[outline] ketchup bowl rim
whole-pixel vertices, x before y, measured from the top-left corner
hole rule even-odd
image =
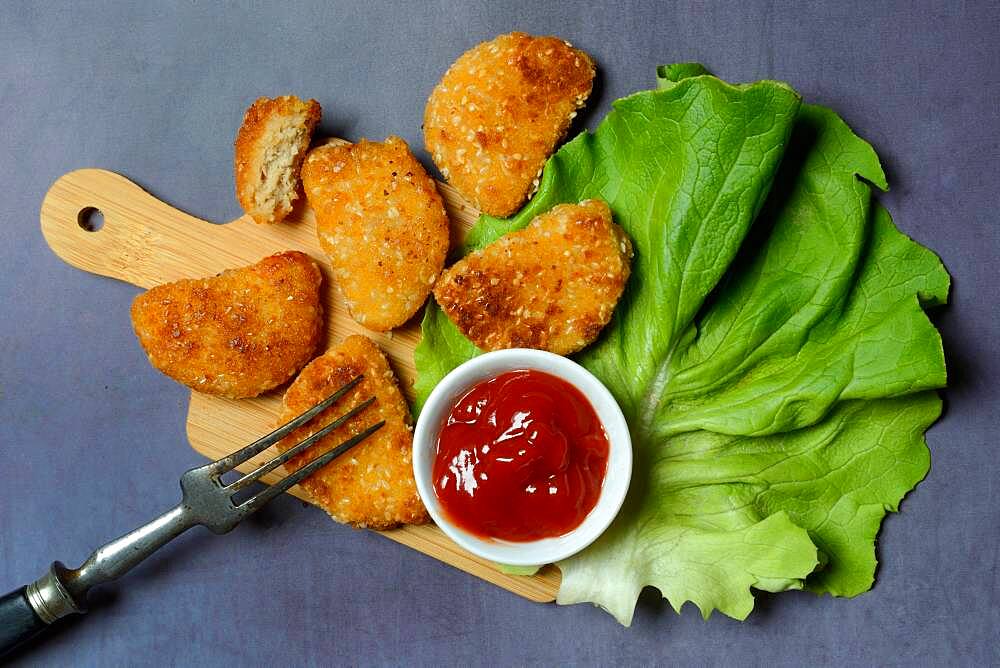
[[[617,402],[603,383],[586,369],[568,358],[542,350],[518,348],[488,352],[471,359],[452,370],[436,385],[423,406],[414,429],[412,464],[418,493],[436,525],[458,545],[475,555],[494,562],[514,566],[540,566],[567,558],[587,547],[603,533],[618,514],[628,490],[632,469],[632,448],[628,426]],[[527,368],[550,374],[572,385],[587,398],[604,428],[609,444],[607,468],[598,499],[594,507],[577,527],[559,536],[519,542],[479,537],[454,524],[443,512],[433,484],[433,466],[438,436],[444,421],[459,399],[475,385],[503,373]]]

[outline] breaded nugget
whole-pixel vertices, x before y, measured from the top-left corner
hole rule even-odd
[[[594,63],[588,55],[556,37],[536,37],[515,31],[480,44],[463,54],[450,68],[429,97],[424,116],[425,145],[445,178],[482,211],[495,216],[506,216],[517,210],[535,189],[544,163],[568,129],[572,119],[591,93],[595,71]]]
[[[433,181],[400,138],[390,137],[383,143],[363,141],[352,145],[324,146],[310,152],[303,167],[303,179],[308,200],[315,213],[320,244],[332,262],[336,279],[354,319],[369,329],[387,331],[408,321],[424,302],[443,267],[449,244],[449,224],[442,200]]]
[[[301,484],[313,500],[339,522],[376,529],[386,529],[402,524],[419,524],[428,521],[428,515],[417,493],[412,468],[412,432],[410,412],[386,358],[376,344],[366,337],[355,334],[310,363],[285,392],[281,421],[286,422],[303,413],[360,374],[365,375],[361,383],[335,405],[279,443],[278,448],[283,452],[373,395],[376,403],[302,453],[292,458],[285,466],[289,473],[375,423],[384,420],[386,424],[373,435],[305,480]]]
[[[276,223],[284,219],[292,210],[293,202],[298,198],[299,172],[313,132],[321,117],[321,106],[316,100],[303,101],[294,96],[283,96],[273,99],[261,97],[247,110],[234,144],[235,154],[234,163],[237,198],[244,211],[258,223]]]
[[[314,354],[322,333],[323,325],[320,295],[321,273],[312,258],[300,252],[289,251],[268,257],[251,266],[227,271],[215,277],[183,280],[155,287],[133,300],[131,315],[134,330],[152,365],[175,380],[201,392],[232,398],[242,398],[256,396],[289,380]]]
[[[435,297],[444,311],[463,333],[481,349],[486,351],[517,347],[538,348],[565,355],[578,351],[593,341],[610,319],[629,276],[632,248],[630,240],[621,228],[613,222],[609,208],[601,200],[587,200],[577,204],[562,204],[537,217],[524,229],[508,234],[481,250],[469,255],[445,271],[434,290]]]

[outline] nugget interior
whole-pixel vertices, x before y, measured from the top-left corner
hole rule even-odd
[[[314,129],[320,118],[320,105],[314,100],[304,102],[293,96],[285,96],[276,99],[260,98],[248,110],[235,143],[235,164],[238,198],[243,208],[257,223],[281,222],[292,210],[293,203],[298,197],[299,171]]]

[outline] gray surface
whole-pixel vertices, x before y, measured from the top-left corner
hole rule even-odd
[[[737,664],[997,664],[1000,615],[998,448],[999,298],[1000,12],[994,2],[925,5],[849,2],[803,10],[793,4],[748,3],[746,7],[634,4],[610,9],[499,3],[314,4],[291,8],[216,8],[212,3],[151,10],[131,5],[49,8],[0,7],[0,179],[5,203],[0,242],[0,590],[32,580],[54,557],[77,563],[94,547],[177,501],[176,476],[201,460],[186,444],[183,425],[188,392],[150,369],[129,328],[128,306],[137,289],[65,266],[46,248],[38,228],[38,206],[49,183],[68,170],[91,165],[117,170],[179,208],[218,222],[237,216],[230,171],[232,138],[245,106],[257,95],[290,92],[317,97],[324,106],[323,132],[354,138],[398,133],[418,147],[423,100],[448,64],[471,44],[514,28],[562,35],[597,56],[603,83],[585,123],[592,127],[616,97],[651,85],[656,63],[698,59],[729,80],[785,78],[812,101],[831,105],[879,149],[894,189],[883,200],[903,230],[939,253],[955,279],[951,305],[935,316],[944,335],[952,381],[944,418],[928,433],[934,469],[881,533],[879,578],[873,591],[852,601],[796,593],[758,598],[758,608],[743,625],[719,615],[704,623],[692,607],[678,617],[652,595],[644,596],[631,630],[589,605],[561,608],[533,604],[372,534],[345,529],[289,497],[223,539],[195,530],[101,598],[103,606],[20,659],[54,665],[194,664],[213,659],[251,664],[555,662],[614,664],[662,661]]]

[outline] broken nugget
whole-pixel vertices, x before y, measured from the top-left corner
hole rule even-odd
[[[442,200],[433,181],[400,138],[391,136],[383,143],[363,140],[355,144],[319,147],[310,152],[303,167],[303,180],[308,201],[315,213],[320,244],[332,263],[336,280],[353,318],[365,327],[377,331],[387,331],[408,321],[426,300],[443,267],[449,244],[449,224]]]
[[[425,145],[444,177],[483,212],[496,216],[506,216],[516,211],[537,187],[543,165],[567,131],[573,118],[591,93],[595,72],[594,62],[586,53],[555,37],[540,37],[514,32],[480,44],[463,54],[451,67],[431,94],[424,115]]]
[[[264,97],[257,99],[246,112],[234,144],[235,153],[234,164],[237,198],[244,211],[258,223],[280,223],[292,210],[294,201],[298,198],[300,167],[310,143],[312,134],[321,117],[321,106],[316,100],[303,101],[295,96],[288,95],[272,99]]]
[[[470,254],[445,271],[434,290],[436,301],[467,338],[485,351],[517,347],[538,348],[565,355],[578,351],[593,341],[608,322],[629,278],[632,249],[630,240],[621,228],[613,222],[609,207],[601,200],[587,200],[577,204],[562,204],[537,217],[524,229],[506,235],[483,249]]]
[[[286,382],[311,359],[320,340],[323,326],[320,298],[321,273],[314,261],[304,253],[291,251],[270,256],[251,266],[230,270],[211,278],[182,280],[158,286],[136,297],[131,306],[131,317],[134,330],[152,365],[171,378],[200,392],[231,398],[253,397]]]
[[[296,470],[316,457],[380,421],[386,424],[351,450],[305,479],[301,484],[313,501],[339,522],[375,529],[385,529],[404,524],[419,524],[428,521],[428,516],[416,490],[412,466],[412,432],[410,412],[385,356],[375,343],[363,336],[355,335],[311,362],[285,392],[281,421],[287,422],[321,402],[357,376],[363,375],[363,380],[345,397],[279,443],[278,450],[285,451],[369,398],[374,397],[376,402],[284,465],[289,472]]]

